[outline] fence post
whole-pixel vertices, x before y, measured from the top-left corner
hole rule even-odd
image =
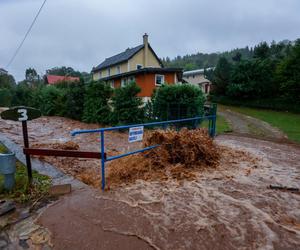
[[[216,125],[217,109],[217,104],[215,103],[213,103],[211,109],[211,115],[213,116],[212,119],[211,133],[211,137],[214,137],[216,134]]]
[[[105,160],[106,162],[105,155],[104,138],[104,132],[102,129],[101,134],[101,170],[102,186],[102,190],[106,189],[105,188]]]

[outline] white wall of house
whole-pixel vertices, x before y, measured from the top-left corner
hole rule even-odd
[[[193,73],[184,72],[183,77],[184,80],[189,83],[196,86],[200,87],[203,92],[204,93],[208,95],[211,89],[211,84],[212,84],[209,80],[205,78],[204,73],[196,73],[196,71],[193,75]]]

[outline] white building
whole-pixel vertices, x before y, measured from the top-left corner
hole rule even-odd
[[[204,69],[196,69],[198,70],[186,71],[183,74],[183,78],[186,82],[197,86],[201,88],[204,94],[209,94],[209,91],[210,93],[212,83],[207,79],[206,78],[204,74]],[[206,68],[206,70],[212,70],[215,68]]]

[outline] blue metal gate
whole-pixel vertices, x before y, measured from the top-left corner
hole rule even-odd
[[[211,137],[214,137],[216,132],[216,105],[212,105],[214,106],[210,110],[210,115],[196,117],[183,119],[164,121],[139,124],[120,126],[113,127],[103,128],[88,130],[80,130],[72,131],[70,135],[74,136],[78,134],[89,133],[100,133],[101,151],[101,175],[102,181],[101,186],[103,191],[105,188],[105,164],[106,162],[121,158],[126,156],[131,155],[153,149],[161,145],[155,145],[147,147],[137,150],[114,156],[106,156],[105,151],[105,132],[108,131],[121,130],[128,129],[136,127],[146,127],[161,126],[165,129],[169,125],[179,124],[183,124],[188,122],[192,122],[196,124],[202,123],[204,121],[208,121],[208,132]]]

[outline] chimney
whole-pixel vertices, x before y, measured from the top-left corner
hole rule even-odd
[[[143,58],[143,64],[144,68],[148,67],[148,58],[149,48],[148,39],[148,35],[146,32],[143,36],[144,53]]]

